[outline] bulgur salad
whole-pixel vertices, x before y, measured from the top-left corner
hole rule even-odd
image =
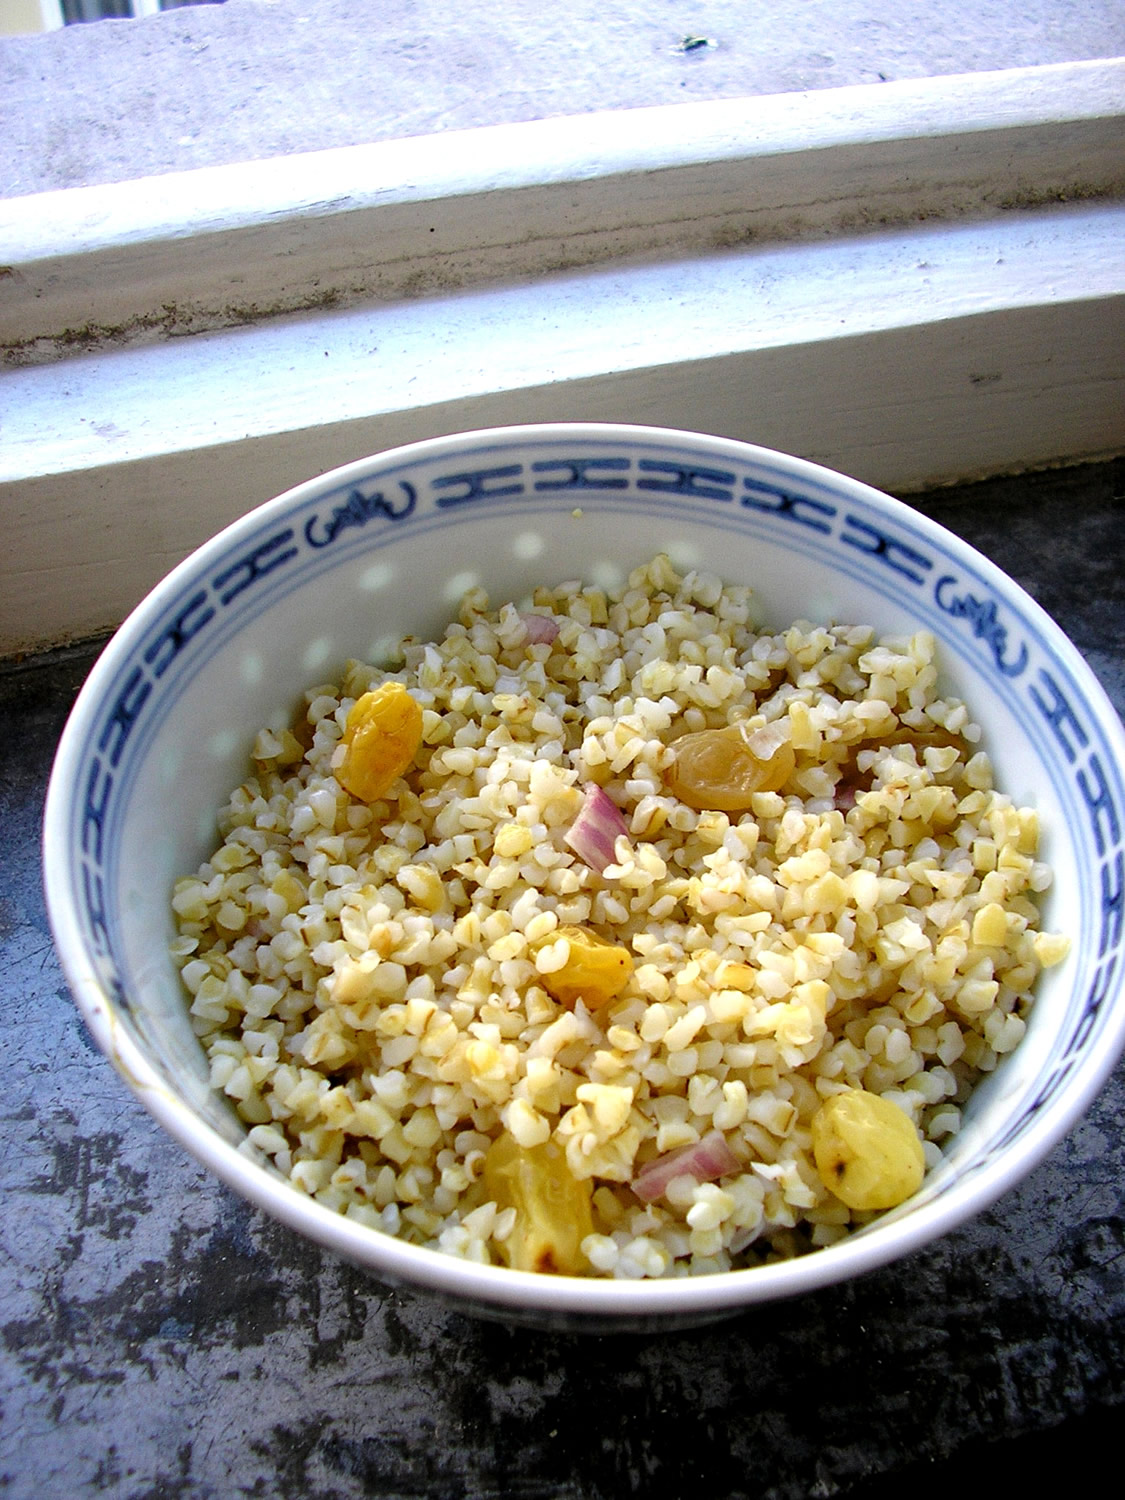
[[[245,1148],[324,1205],[375,1229],[474,1261],[577,1275],[655,1277],[716,1272],[825,1247],[914,1193],[954,1132],[973,1085],[1019,1043],[1038,971],[1066,954],[1066,940],[1040,930],[1036,899],[1051,877],[1037,856],[1038,816],[999,792],[965,704],[939,695],[933,636],[879,639],[864,625],[762,627],[751,590],[697,571],[682,574],[661,554],[612,592],[570,582],[497,609],[473,589],[439,643],[405,640],[392,670],[349,661],[341,681],[311,688],[292,727],[258,734],[251,773],[219,815],[221,843],[199,871],[176,882],[174,950],[213,1079],[249,1128]]]

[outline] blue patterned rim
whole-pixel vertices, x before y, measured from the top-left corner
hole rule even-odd
[[[375,554],[405,537],[440,533],[483,511],[521,520],[585,503],[642,520],[664,510],[745,537],[774,541],[876,591],[941,637],[956,636],[959,651],[1005,703],[1054,782],[1080,868],[1090,872],[1078,895],[1082,953],[1048,1068],[1006,1132],[973,1161],[970,1175],[988,1174],[1015,1152],[1025,1170],[1058,1139],[1100,1086],[1123,1042],[1125,1014],[1120,1002],[1125,910],[1125,739],[1113,708],[1077,652],[1033,600],[966,544],[901,504],[827,470],[747,445],[675,432],[577,425],[505,429],[414,445],[342,469],[256,510],[187,559],[130,617],[93,672],[62,742],[49,798],[46,855],[48,900],[68,975],[99,1041],[107,1047],[105,1007],[91,996],[89,971],[123,1018],[134,1013],[124,974],[121,910],[115,908],[121,827],[145,753],[185,687],[249,620],[349,558]],[[135,1045],[125,1068],[117,1028],[111,1054],[128,1075],[149,1065]],[[183,1120],[163,1119],[198,1153]]]

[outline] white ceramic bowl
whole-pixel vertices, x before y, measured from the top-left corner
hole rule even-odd
[[[885,495],[809,463],[728,440],[666,430],[584,424],[501,429],[441,438],[381,454],[306,483],[244,517],[193,554],[142,602],[109,644],[82,691],[60,745],[46,805],[45,874],[50,916],[65,972],[94,1037],[157,1120],[236,1191],[304,1234],[386,1279],[433,1290],[472,1310],[523,1321],[605,1328],[691,1324],[851,1277],[913,1250],[981,1209],[1028,1171],[1076,1120],[1102,1084],[1125,1040],[1122,920],[1125,738],[1111,705],[1073,646],[1020,588],[960,540]],[[243,778],[254,733],[353,656],[375,659],[400,635],[439,636],[466,586],[481,582],[497,605],[545,581],[615,582],[658,550],[756,588],[771,622],[843,619],[898,633],[926,627],[938,637],[947,678],[981,723],[1004,790],[1040,809],[1056,878],[1043,925],[1073,936],[1071,957],[1042,976],[1026,1039],[974,1095],[963,1129],[915,1199],[841,1243],[785,1264],[655,1283],[544,1276],[473,1264],[396,1240],[328,1211],[237,1148],[244,1128],[213,1092],[170,957],[170,887],[213,849],[215,811]]]

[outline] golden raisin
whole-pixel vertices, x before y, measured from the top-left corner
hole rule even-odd
[[[383,796],[393,783],[411,764],[421,743],[423,722],[422,709],[401,684],[392,681],[362,695],[349,712],[343,738],[347,753],[336,774],[342,786],[353,796],[364,802],[371,802]]]
[[[565,939],[569,948],[569,955],[561,968],[539,974],[539,982],[560,1003],[572,1008],[581,997],[589,1010],[596,1009],[606,1004],[620,993],[633,972],[633,961],[628,950],[578,926],[562,925],[550,935],[541,946],[557,943],[558,939]]]
[[[512,1231],[499,1247],[503,1258],[512,1269],[561,1274],[581,1274],[588,1269],[580,1244],[593,1230],[590,1181],[579,1181],[571,1174],[564,1153],[553,1140],[530,1148],[520,1147],[512,1136],[504,1134],[491,1146],[484,1160],[483,1178],[487,1193],[501,1210],[514,1206],[517,1215]]]
[[[856,1089],[830,1096],[813,1117],[811,1128],[814,1159],[823,1184],[849,1207],[856,1210],[880,1210],[897,1206],[917,1190],[924,1176],[923,1146],[913,1122],[894,1103],[870,1092]]]
[[[674,758],[664,777],[673,794],[695,810],[740,811],[750,807],[755,793],[780,790],[795,768],[795,756],[784,727],[774,723],[752,731],[741,722],[718,729],[709,729],[681,736],[671,744]]]

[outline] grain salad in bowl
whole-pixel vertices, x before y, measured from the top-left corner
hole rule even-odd
[[[1029,1174],[1089,1107],[1125,1044],[1125,738],[1113,707],[1079,652],[1020,586],[956,536],[872,487],[798,458],[713,435],[614,424],[560,423],[456,433],[386,450],[319,476],[241,515],[155,585],[103,650],[72,711],[53,767],[44,820],[44,880],[51,925],[66,977],[94,1039],[153,1118],[249,1206],[379,1279],[507,1323],[598,1332],[690,1327],[871,1272],[957,1229]],[[287,1244],[247,1218],[263,1258]]]
[[[958,1132],[973,1088],[1022,1042],[1038,972],[1067,955],[1068,939],[1040,928],[1039,900],[1052,878],[1039,853],[1039,815],[999,789],[969,706],[943,693],[932,632],[881,636],[864,623],[767,622],[752,589],[657,555],[614,588],[567,581],[494,608],[482,587],[469,588],[440,640],[406,639],[388,664],[350,660],[340,678],[309,688],[293,721],[258,733],[249,772],[218,816],[222,841],[200,868],[175,882],[173,950],[215,1089],[232,1102],[247,1129],[246,1146],[301,1193],[359,1225],[480,1264],[598,1279],[675,1278],[764,1265],[832,1245],[914,1195]]]

